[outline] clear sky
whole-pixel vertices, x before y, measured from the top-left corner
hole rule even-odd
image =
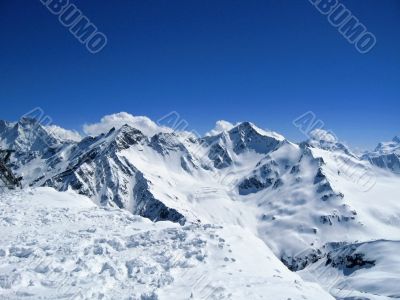
[[[94,0],[72,1],[108,38],[108,43],[102,52],[93,55],[37,0],[0,0],[0,100],[3,105],[0,114],[0,119],[15,120],[34,107],[39,106],[61,126],[80,130],[83,123],[97,122],[103,115],[124,111],[137,115],[145,115],[155,120],[173,110],[178,111],[189,123],[192,128],[204,133],[212,128],[217,120],[223,119],[233,122],[249,120],[261,127],[274,130],[295,141],[305,138],[292,124],[292,120],[309,109],[343,140],[357,147],[373,147],[378,141],[387,140],[400,133],[400,0],[341,0],[377,38],[377,45],[370,53],[361,55],[328,22],[307,0],[120,0],[106,1]]]

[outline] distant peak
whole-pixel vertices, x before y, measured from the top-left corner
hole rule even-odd
[[[139,130],[135,128],[128,124],[125,124],[118,128],[116,128],[114,127],[109,130],[108,133],[105,134],[105,133],[100,134],[99,137],[103,136],[108,137],[112,136],[113,138],[128,135],[135,135],[140,134],[138,135],[143,135],[143,133]]]
[[[255,129],[252,123],[245,121],[247,122],[243,122],[236,124],[231,130],[230,128],[229,132],[240,131],[255,131]]]
[[[255,126],[254,124],[248,121],[245,121],[240,123],[239,122],[238,127],[242,127],[246,128],[249,127],[254,128]]]
[[[144,135],[141,130],[129,124],[125,124],[120,127],[117,131],[119,133],[127,134],[125,133],[132,134],[137,134]]]
[[[312,140],[328,142],[333,143],[339,142],[336,136],[331,132],[327,131],[323,129],[316,129],[312,131],[311,131],[309,135]]]
[[[286,139],[281,135],[275,132],[262,129],[258,127],[254,124],[250,122],[246,121],[238,124],[233,128],[229,131],[231,132],[236,130],[241,131],[254,132],[259,135],[264,136],[271,137],[277,140],[282,141]]]
[[[22,125],[35,125],[39,124],[38,120],[34,118],[30,117],[22,117],[19,121],[18,123]]]
[[[399,136],[395,136],[392,140],[393,142],[400,143],[400,137]]]
[[[0,120],[0,125],[1,127],[5,127],[14,126],[14,123],[9,122],[4,120]]]

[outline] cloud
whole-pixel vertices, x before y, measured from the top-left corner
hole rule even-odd
[[[332,143],[339,141],[338,140],[334,134],[334,133],[321,129],[316,129],[312,131],[309,133],[311,139],[319,141],[333,142]]]
[[[139,130],[144,134],[148,136],[152,136],[157,133],[164,132],[172,132],[172,129],[163,126],[159,126],[154,122],[147,117],[143,116],[134,116],[128,113],[124,112],[120,112],[115,114],[107,115],[101,118],[100,122],[92,124],[86,124],[82,127],[85,134],[93,136],[96,136],[102,133],[106,133],[107,132],[114,127],[117,129],[121,128],[123,125],[127,124]]]
[[[56,138],[60,139],[65,140],[71,141],[78,142],[82,140],[82,137],[77,131],[69,130],[62,128],[56,125],[52,125],[48,126],[45,126],[45,128],[49,134],[50,134]]]
[[[227,121],[223,120],[219,120],[218,122],[217,120],[215,127],[210,131],[206,133],[206,136],[211,136],[216,135],[224,131],[228,131],[234,127],[235,126],[231,123]]]

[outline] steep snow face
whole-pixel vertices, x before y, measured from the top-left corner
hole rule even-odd
[[[343,236],[340,237],[340,230],[336,228],[335,232],[329,233],[330,239],[335,237],[337,241],[367,241],[371,239],[395,239],[399,232],[396,224],[400,221],[400,217],[397,212],[400,211],[400,205],[396,198],[397,191],[400,183],[400,177],[391,175],[375,167],[370,165],[366,162],[343,154],[339,152],[333,152],[320,149],[312,149],[315,156],[323,158],[325,164],[321,167],[334,190],[342,192],[343,196],[339,203],[350,210],[355,218],[345,218],[338,215],[332,219],[332,226],[336,224],[343,228]]]
[[[77,132],[73,130],[68,130],[60,127],[56,125],[51,125],[43,127],[50,133],[50,134],[59,139],[71,142],[77,142],[81,141],[83,137]]]
[[[396,284],[393,279],[399,276],[393,274],[394,270],[389,269],[385,275],[380,273],[382,269],[379,264],[375,264],[381,256],[377,252],[371,253],[367,245],[360,248],[360,244],[368,244],[378,240],[385,240],[397,242],[400,235],[399,227],[400,221],[400,206],[397,196],[399,192],[400,178],[371,165],[367,162],[347,155],[340,151],[329,151],[319,148],[311,148],[314,157],[321,157],[324,162],[321,169],[333,190],[340,192],[344,197],[329,200],[321,206],[312,206],[306,209],[314,214],[315,218],[304,218],[308,214],[303,212],[304,227],[315,226],[315,231],[310,235],[300,232],[294,235],[303,242],[304,248],[300,249],[298,245],[286,245],[294,255],[283,256],[283,261],[294,270],[300,270],[306,267],[300,274],[308,280],[312,277],[339,299],[351,299],[351,297],[364,297],[368,299],[386,299],[385,296],[397,295]],[[377,285],[372,284],[374,278],[381,276],[386,279],[386,286],[381,288]],[[397,251],[397,245],[392,248],[388,248],[384,253],[390,256]],[[387,257],[385,264],[390,261],[395,262],[395,257]],[[381,243],[382,249],[390,244]],[[352,251],[357,248],[361,251]],[[384,288],[388,292],[382,292]]]
[[[317,282],[326,290],[330,291],[337,299],[368,299],[377,300],[399,298],[400,294],[400,287],[398,284],[398,278],[400,278],[400,260],[398,254],[400,250],[400,242],[388,240],[378,240],[374,241],[357,243],[350,245],[342,244],[338,243],[329,245],[329,249],[324,257],[316,263],[299,272],[304,279]]]
[[[285,144],[258,163],[256,169],[239,184],[239,192],[247,203],[253,203],[257,205],[258,233],[277,255],[283,259],[291,267],[295,268],[288,259],[301,251],[324,245],[331,237],[327,234],[331,231],[336,231],[339,225],[335,221],[336,217],[350,221],[356,218],[351,207],[344,205],[343,194],[339,187],[332,185],[327,175],[324,158],[315,154],[310,148],[289,143]]]
[[[0,298],[9,299],[180,299],[304,299],[326,300],[334,299],[316,284],[306,282],[290,271],[276,258],[265,244],[249,232],[237,226],[193,225],[181,226],[168,222],[154,223],[119,209],[97,207],[86,197],[70,192],[59,193],[49,188],[39,188],[20,192],[1,194],[0,202]]]

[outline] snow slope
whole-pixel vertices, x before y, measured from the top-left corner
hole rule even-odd
[[[388,300],[400,297],[400,259],[398,253],[400,253],[400,241],[382,240],[381,239],[352,245],[339,245],[329,252],[327,257],[299,272],[303,278],[312,281],[317,282],[332,294],[338,299],[355,299]]]
[[[1,299],[242,299],[334,299],[316,284],[304,282],[299,276],[291,272],[279,261],[262,241],[238,226],[194,225],[181,226],[170,222],[153,222],[138,216],[134,216],[123,210],[110,208],[100,208],[86,197],[70,192],[58,192],[50,188],[37,188],[0,195],[0,295]]]

